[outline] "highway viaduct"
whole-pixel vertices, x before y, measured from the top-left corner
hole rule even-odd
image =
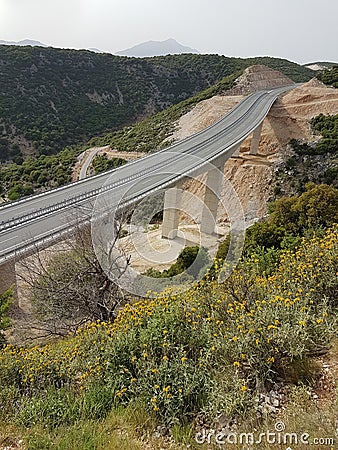
[[[202,131],[167,148],[131,162],[117,169],[92,177],[40,194],[5,205],[0,208],[0,293],[12,285],[16,286],[15,263],[36,252],[38,248],[45,248],[68,236],[79,222],[78,215],[75,222],[72,213],[74,209],[86,212],[82,223],[89,225],[88,211],[96,197],[105,192],[111,192],[116,201],[112,208],[122,208],[127,204],[134,204],[157,190],[166,189],[164,199],[162,237],[172,239],[176,237],[179,222],[181,187],[184,180],[189,176],[207,171],[207,175],[200,231],[209,234],[214,232],[221,185],[220,174],[224,174],[224,165],[230,157],[238,156],[241,144],[248,136],[252,135],[250,150],[250,155],[257,155],[263,122],[278,96],[296,87],[295,84],[272,89],[260,91],[247,96],[218,122]],[[121,204],[119,200],[120,193],[125,192],[127,187],[128,195]],[[166,167],[170,167],[170,171],[163,176]],[[134,185],[138,185],[138,191],[133,191]]]

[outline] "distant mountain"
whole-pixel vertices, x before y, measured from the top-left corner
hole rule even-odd
[[[16,41],[10,41],[0,40],[0,45],[8,45],[27,46],[36,46],[47,47],[47,45],[42,43],[41,42],[28,39],[24,39],[26,40]]]
[[[10,41],[0,40],[0,45],[6,45],[25,46],[29,46],[36,47],[34,46],[46,47],[50,47],[45,44],[38,41],[27,39],[19,41]],[[86,49],[88,50],[95,53],[104,53],[103,51],[93,47],[94,48],[90,48]],[[59,47],[50,46],[54,48],[58,48]]]
[[[125,50],[117,52],[116,54],[121,56],[140,57],[144,57],[161,56],[171,54],[175,54],[192,53],[196,54],[200,52],[195,49],[182,45],[173,39],[169,39],[164,41],[150,41],[142,43]]]

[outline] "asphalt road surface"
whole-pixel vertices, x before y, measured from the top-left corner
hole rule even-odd
[[[175,183],[198,170],[202,171],[205,163],[215,161],[221,154],[226,159],[230,158],[239,144],[263,121],[277,97],[282,93],[297,86],[293,85],[270,90],[260,91],[246,97],[218,122],[202,131],[167,148],[131,162],[117,169],[92,177],[0,207],[0,263],[12,258],[39,244],[51,242],[78,223],[79,218],[89,217],[96,197],[102,190],[111,192],[111,205],[118,208],[124,204],[135,202],[150,193]]]

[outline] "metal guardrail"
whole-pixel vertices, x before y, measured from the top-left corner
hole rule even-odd
[[[29,214],[0,223],[0,232],[22,225],[26,224],[31,221],[53,214],[57,211],[67,208],[73,205],[95,197],[102,193],[129,182],[132,180],[136,180],[154,171],[154,165],[150,167],[110,184],[102,186],[53,205],[49,207],[42,208]],[[235,148],[239,142],[241,142],[263,121],[271,107],[277,98],[283,91],[278,91],[265,106],[259,119],[254,120],[254,126],[240,137],[237,136],[235,140],[220,151],[211,155],[203,162],[193,167],[187,167],[184,173],[175,176],[170,179],[150,188],[145,188],[144,192],[135,195],[121,204],[119,208],[132,204],[142,199],[146,195],[157,190],[162,187],[166,187],[171,185],[190,174],[199,169],[205,164],[217,158],[221,153]],[[183,158],[198,151],[206,145],[214,141],[223,137],[225,133],[238,125],[238,121],[250,114],[252,108],[254,108],[256,103],[261,101],[262,97],[258,97],[241,117],[210,137],[200,142],[195,146],[168,159],[164,162],[156,164],[156,169],[166,165],[171,161]],[[15,256],[29,252],[31,248],[58,240],[58,236],[68,234],[74,226],[66,223],[64,229],[58,231],[47,237],[43,237],[39,240],[36,240],[32,243],[25,242],[21,247],[17,247],[15,251]],[[3,253],[0,258],[0,262],[13,258],[13,251],[6,254]],[[178,143],[163,150],[156,153],[157,155],[175,148],[180,143]],[[95,176],[96,179],[101,176],[108,177],[113,171]],[[222,122],[226,118],[224,117],[207,129],[209,129]],[[284,87],[284,91],[288,91],[291,87]],[[137,160],[127,165],[137,164]],[[52,191],[64,189],[63,186]],[[142,159],[145,159],[155,155],[153,154]],[[203,134],[204,130],[198,133],[198,135]],[[80,181],[82,183],[86,181],[85,179]],[[83,223],[91,221],[87,219]],[[270,93],[266,91],[266,96]],[[44,193],[37,196],[46,195]],[[191,139],[187,138],[184,141]]]
[[[152,171],[153,169],[149,168],[131,176],[122,179],[115,183],[92,190],[88,192],[71,198],[71,199],[57,203],[49,207],[40,209],[32,213],[8,220],[0,223],[0,232],[5,230],[28,222],[37,218],[45,216],[72,205],[95,196],[105,191],[121,185],[133,179],[137,179],[142,176]],[[206,143],[210,143],[219,138],[219,135],[229,131],[237,126],[237,122],[233,122],[221,131],[206,140],[199,143],[199,147]],[[249,114],[254,105],[262,99],[258,98],[241,117],[241,119]],[[221,119],[209,127],[207,128],[209,129],[222,122],[224,118]],[[192,153],[188,151],[181,154],[177,154],[177,158]],[[174,145],[162,150],[167,152],[177,145]],[[202,134],[206,130],[202,130],[194,135],[194,136]],[[169,159],[164,163],[167,164],[175,158],[175,157]],[[62,190],[62,187],[54,189],[53,192],[60,190]],[[157,164],[157,169],[165,164]],[[32,197],[36,198],[45,194],[45,193]],[[198,149],[193,148],[192,151],[196,151]],[[20,200],[14,203],[15,204],[20,203]],[[188,137],[184,141],[189,139]]]

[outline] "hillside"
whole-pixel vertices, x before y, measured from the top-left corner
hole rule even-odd
[[[73,146],[56,155],[29,158],[21,164],[0,165],[0,192],[4,199],[15,199],[21,196],[58,186],[77,179],[77,171],[72,171],[78,155],[90,147],[110,147],[109,156],[130,159],[129,155],[140,156],[145,153],[168,145],[173,140],[181,139],[210,125],[217,120],[231,108],[249,91],[291,83],[290,79],[279,72],[260,65],[248,67],[241,76],[232,75],[194,96],[131,126],[93,138],[84,146]],[[306,92],[310,92],[309,97],[304,94],[302,100],[295,101],[296,109],[299,101],[304,105],[305,116],[289,117],[289,112],[283,109],[285,117],[267,120],[263,129],[262,152],[268,154],[259,160],[230,159],[228,165],[230,176],[237,179],[236,184],[253,185],[253,191],[259,200],[260,212],[265,211],[267,200],[272,190],[271,177],[273,170],[271,159],[277,158],[276,153],[278,149],[284,149],[283,153],[291,139],[309,140],[309,120],[320,113],[333,114],[337,111],[337,91],[327,88],[320,82],[312,81],[309,86],[304,86]],[[320,175],[319,166],[324,177],[321,181],[330,182],[332,175],[328,178],[325,174],[326,170],[332,172],[330,158],[319,164],[315,172]],[[266,128],[271,121],[273,126],[272,135],[266,145]],[[246,189],[240,189],[245,205],[248,199]],[[294,92],[303,92],[303,88],[299,87]],[[244,151],[248,145],[249,139],[243,146]],[[299,121],[300,127],[295,126],[295,121]],[[275,106],[269,115],[275,111]],[[307,115],[310,110],[311,116]],[[312,156],[311,161],[316,159]]]
[[[325,84],[333,87],[338,88],[338,65],[334,65],[331,69],[326,70],[322,72],[317,75],[317,78]]]
[[[95,54],[94,52],[34,47],[0,46],[0,82],[1,90],[0,113],[0,129],[2,133],[0,140],[0,159],[21,162],[21,155],[51,154],[59,151],[66,145],[85,141],[93,136],[117,129],[125,125],[132,123],[188,98],[234,72],[241,71],[254,63],[263,63],[274,69],[278,69],[295,81],[306,81],[313,75],[312,71],[287,60],[268,58],[238,59],[215,55],[175,55],[140,59],[114,56],[109,54]]]
[[[0,294],[0,449],[130,449],[141,450],[214,448],[214,435],[210,445],[206,442],[207,430],[217,430],[219,436],[229,436],[235,450],[243,449],[242,442],[233,443],[237,436],[252,436],[259,439],[281,426],[279,436],[322,436],[333,449],[336,427],[338,358],[337,325],[337,253],[338,247],[337,210],[338,190],[326,185],[314,186],[310,184],[302,195],[280,199],[272,204],[268,220],[259,222],[247,230],[241,260],[221,284],[219,278],[229,247],[230,238],[219,245],[216,258],[205,277],[188,288],[182,283],[180,291],[168,289],[160,295],[152,291],[145,300],[122,294],[127,302],[118,305],[119,292],[100,267],[86,230],[65,242],[22,262],[18,271],[19,287],[19,308],[13,303],[12,290]],[[329,152],[323,150],[323,142],[334,135],[338,143],[338,91],[314,79],[279,98],[264,122],[260,150],[257,156],[248,155],[250,140],[244,142],[239,156],[228,160],[225,172],[238,193],[248,214],[250,202],[264,213],[276,170],[284,172],[283,159],[291,154],[290,139],[296,139],[302,151],[311,151],[303,162],[306,171],[317,149],[325,152],[319,156],[327,160]],[[183,138],[213,123],[250,91],[291,81],[274,70],[257,65],[246,69],[240,77],[229,76],[202,92],[144,121],[100,138],[113,148],[124,150],[151,143]],[[8,169],[16,167],[22,180],[45,172],[42,177],[63,173],[73,162],[79,149],[75,147],[53,155],[27,159],[22,165],[10,164]],[[298,181],[301,177],[290,169],[285,174],[285,182]],[[24,342],[20,327],[23,323],[31,338]],[[272,450],[269,441],[258,444],[261,450]],[[237,253],[240,246],[236,238],[232,252]],[[197,182],[189,187],[199,196]],[[191,279],[187,269],[182,275]]]
[[[303,65],[306,67],[311,69],[312,70],[316,71],[320,71],[332,68],[334,66],[338,64],[334,62],[330,62],[316,61],[318,62],[313,62],[305,64]]]
[[[262,134],[258,156],[249,156],[249,152],[251,135],[242,144],[239,157],[230,159],[225,166],[225,174],[236,190],[248,218],[261,217],[266,213],[268,202],[274,195],[291,195],[302,192],[307,181],[333,183],[337,168],[336,153],[328,154],[329,148],[323,154],[315,155],[310,153],[297,156],[290,146],[290,141],[294,140],[314,146],[320,139],[321,133],[311,128],[311,120],[321,114],[338,115],[338,90],[327,86],[314,79],[296,88],[280,98],[273,106],[263,124]],[[216,95],[201,102],[179,119],[176,130],[169,138],[176,140],[180,140],[193,134],[216,122],[242,99],[244,94],[261,86],[264,79],[267,86],[272,85],[276,76],[273,71],[262,71],[261,66],[255,66],[246,70],[235,88],[230,91],[224,96]],[[192,182],[187,188],[202,199],[203,191],[198,183]],[[221,214],[218,221],[222,222],[226,217]],[[195,210],[192,215],[199,217],[199,211]]]
[[[68,183],[77,179],[76,170],[72,173],[72,169],[79,166],[82,154],[90,147],[104,147],[108,146],[112,149],[118,149],[123,159],[130,159],[130,155],[140,156],[144,152],[152,151],[169,144],[166,140],[174,130],[178,119],[200,101],[211,97],[217,94],[223,94],[234,85],[236,75],[231,75],[196,95],[133,125],[125,127],[119,130],[105,134],[100,137],[94,137],[84,145],[80,144],[69,146],[54,155],[41,155],[27,158],[19,163],[0,164],[0,194],[3,200],[14,200],[22,196],[39,192]]]
[[[232,89],[227,92],[227,95],[246,95],[252,92],[265,89],[271,89],[280,86],[285,86],[293,84],[293,80],[288,77],[279,71],[270,68],[264,65],[253,65],[244,70],[243,74],[237,78]]]
[[[164,57],[145,58],[149,61],[159,63],[168,68],[175,68],[177,69],[190,67],[191,69],[207,71],[212,67],[215,69],[217,68],[223,72],[225,76],[239,69],[243,70],[248,67],[255,65],[263,65],[275,70],[279,71],[290,78],[295,82],[302,82],[310,80],[314,76],[315,72],[312,70],[298,64],[285,59],[269,57],[237,58],[228,58],[224,56],[211,54],[209,55],[168,55]],[[224,71],[224,63],[226,61],[228,71]]]
[[[213,448],[196,445],[196,433],[213,428],[233,431],[232,435],[254,429],[257,437],[275,425],[277,416],[289,434],[305,430],[311,436],[335,437],[337,361],[337,343],[335,330],[337,323],[337,227],[333,228],[305,240],[295,234],[285,250],[254,248],[253,253],[246,255],[223,285],[217,282],[217,272],[188,290],[177,293],[170,289],[155,298],[135,299],[119,310],[114,321],[92,320],[63,339],[54,339],[42,345],[9,345],[0,350],[0,447],[16,449],[134,449],[141,450]],[[44,272],[44,279],[59,280],[59,287],[67,286],[68,302],[58,302],[58,311],[64,310],[64,320],[68,318],[68,308],[72,303],[70,273],[65,271],[75,256],[63,254],[65,280],[60,280],[58,270]],[[307,199],[287,199],[298,205],[297,218],[311,218],[311,202],[320,200],[318,194]],[[274,228],[266,224],[256,224],[254,231],[274,239]],[[277,231],[281,217],[288,229],[292,228],[295,219],[279,212]],[[332,206],[338,194],[322,186],[333,198],[322,205],[323,219],[327,206]],[[41,315],[53,311],[51,297],[47,299]],[[271,450],[271,443],[258,446],[262,450]],[[134,444],[135,432],[139,443]],[[299,242],[296,251],[291,247]],[[298,414],[306,408],[306,415]],[[91,252],[85,252],[86,261]],[[243,449],[242,444],[233,449]]]

